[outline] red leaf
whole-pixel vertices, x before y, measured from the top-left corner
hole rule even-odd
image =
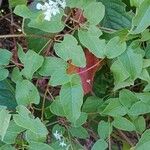
[[[89,50],[86,49],[85,52],[86,60],[86,64],[87,64],[85,68],[77,68],[77,72],[80,76],[81,77],[82,85],[84,92],[84,94],[86,94],[93,91],[92,90],[94,76],[96,72],[102,65],[101,60],[99,59],[91,53],[90,54]]]
[[[80,77],[82,82],[82,86],[84,91],[84,95],[85,94],[92,92],[92,91],[94,76],[96,72],[102,65],[102,60],[99,59],[94,55],[87,49],[84,50],[86,59],[86,64],[87,64],[85,68],[79,68],[75,66],[70,63],[69,64],[67,71],[68,74],[71,74],[78,73]],[[79,24],[83,24],[86,20],[83,15],[83,11],[80,9],[76,9],[76,11],[73,17],[73,18],[79,22]]]

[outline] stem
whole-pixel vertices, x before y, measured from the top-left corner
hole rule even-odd
[[[30,35],[22,34],[11,34],[9,35],[0,35],[0,39],[5,38],[14,38],[25,37],[29,37],[42,38],[51,38],[51,37],[44,35],[46,36],[42,35],[44,36],[31,34]]]
[[[43,122],[44,116],[45,104],[47,92],[49,87],[48,84],[44,94],[42,106],[41,115],[41,119]]]
[[[54,97],[53,96],[49,90],[49,88],[47,91],[53,101],[55,101]]]
[[[103,61],[103,59],[101,60],[92,66],[90,67],[86,70],[79,72],[78,73],[79,75],[84,73],[92,69],[98,65]]]
[[[7,14],[1,17],[0,20],[0,21],[4,19],[10,15],[12,14],[9,14],[11,13]]]
[[[11,60],[11,61],[14,65],[18,67],[18,66],[23,67],[24,67],[24,65],[20,63],[14,62],[16,61]]]
[[[39,54],[50,44],[54,41],[51,39],[42,47],[42,49],[37,53]]]
[[[98,26],[99,28],[100,29],[104,31],[110,33],[118,31],[113,29],[112,29],[100,26]]]
[[[0,35],[0,39],[3,38],[10,38],[17,37],[15,38],[21,37],[25,37],[27,35],[21,34],[15,34],[13,35]]]
[[[48,127],[53,125],[59,123],[59,121],[57,121],[53,122],[45,125]]]
[[[23,34],[25,34],[24,27],[25,23],[25,19],[23,18],[22,24],[22,28],[21,26]]]
[[[130,143],[130,146],[134,147],[134,145],[131,141],[122,131],[118,130],[119,134],[128,142],[129,145]]]

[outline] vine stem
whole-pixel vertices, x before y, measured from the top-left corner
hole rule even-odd
[[[32,34],[28,35],[24,34],[11,34],[9,35],[0,35],[0,39],[5,38],[13,38],[26,37],[30,37],[43,38],[48,38],[48,39],[52,37],[47,36],[43,36],[45,35],[41,36]]]
[[[101,29],[103,31],[110,33],[118,31],[110,28],[99,26],[98,25],[99,29]]]
[[[44,95],[42,104],[41,117],[42,122],[44,118],[45,103],[47,94],[49,86],[50,85],[47,85]]]
[[[48,127],[53,125],[59,123],[59,121],[57,121],[53,122],[45,125]]]
[[[104,60],[102,59],[95,64],[87,69],[77,73],[80,75],[92,69],[98,65]]]
[[[51,45],[53,41],[51,38],[49,41],[48,39],[48,42],[42,47],[38,53],[39,54],[50,44]]]
[[[50,96],[53,101],[55,101],[55,100],[53,96],[49,90],[48,88],[47,92]]]
[[[12,34],[10,35],[0,35],[0,38],[10,38],[17,37],[15,38],[21,37],[25,37],[27,35],[21,34],[13,34],[15,35]]]
[[[130,146],[134,147],[134,145],[131,141],[122,131],[118,130],[119,134],[128,142],[129,145],[130,143]]]

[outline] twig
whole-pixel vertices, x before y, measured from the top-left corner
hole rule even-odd
[[[1,17],[0,20],[1,21],[10,15],[12,14],[9,14],[11,13],[7,14]]]
[[[41,38],[45,38],[50,39],[51,37],[44,35],[36,35],[32,34],[28,35],[24,34],[12,34],[8,35],[0,35],[0,39],[5,38],[15,38],[26,37],[30,37]]]
[[[59,121],[57,121],[53,122],[45,125],[48,126],[46,127],[51,126],[55,124],[59,123]]]
[[[51,39],[49,40],[48,41],[48,42],[42,47],[38,53],[39,55],[48,45],[52,45],[50,44],[54,41]]]
[[[54,97],[53,96],[49,90],[49,88],[47,91],[53,101],[55,101]]]
[[[13,58],[15,62],[18,62],[18,58],[17,49],[17,43],[15,38],[13,36],[13,44],[14,42],[13,46],[14,44],[13,53]],[[13,34],[14,34],[14,27],[13,23],[14,25],[14,20],[12,10],[10,7],[11,16],[11,20],[9,21],[11,22],[10,27],[10,33]]]
[[[24,65],[20,63],[14,62],[16,61],[11,60],[11,61],[15,66],[19,66],[23,67]]]
[[[11,25],[16,27],[17,29],[21,29],[20,26],[13,22],[12,23],[11,20],[7,18],[4,18],[6,21],[11,22],[11,24]]]
[[[129,145],[130,143],[130,146],[134,147],[134,144],[132,142],[122,131],[118,130],[119,134],[128,142]]]

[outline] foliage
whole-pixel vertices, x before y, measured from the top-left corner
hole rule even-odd
[[[0,48],[0,149],[9,150],[19,149],[40,150],[79,150],[86,149],[99,150],[111,149],[115,150],[120,148],[124,150],[146,150],[150,149],[150,132],[149,128],[150,98],[150,37],[149,29],[150,23],[150,0],[130,0],[130,4],[123,0],[60,0],[35,0],[31,2],[26,0],[9,0],[9,9],[13,12],[12,16],[15,16],[21,22],[22,34],[12,36],[15,40],[15,49]],[[23,36],[25,40],[18,40],[14,37],[20,37]],[[37,9],[38,5],[42,9]],[[46,15],[50,15],[48,20]],[[1,37],[6,37],[10,37],[7,35]]]

